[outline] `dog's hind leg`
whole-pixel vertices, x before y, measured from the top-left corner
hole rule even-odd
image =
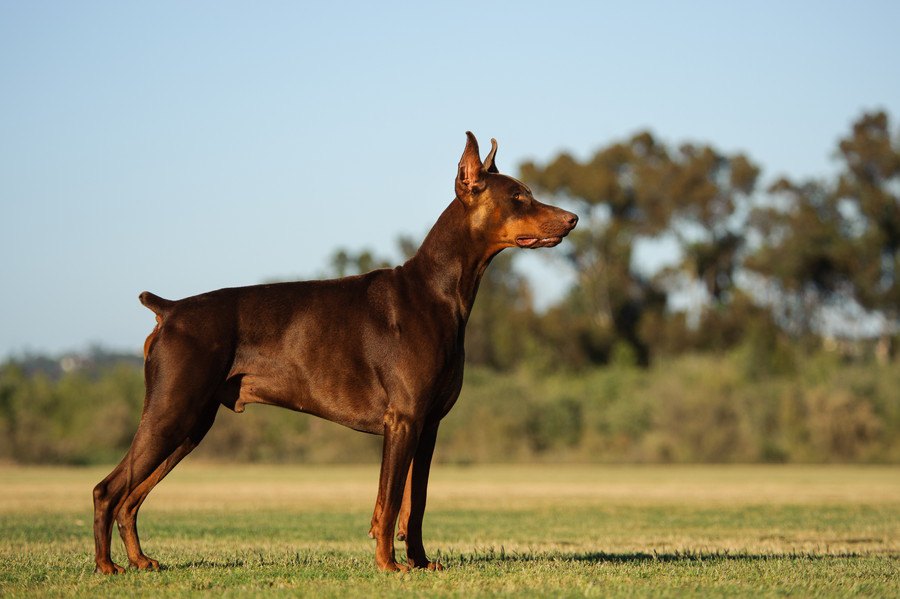
[[[197,419],[195,415],[182,409],[161,414],[159,410],[146,410],[128,452],[117,468],[94,488],[94,528],[97,571],[108,574],[123,572],[122,568],[111,561],[110,547],[112,520],[116,517],[129,495],[146,480],[185,442]]]
[[[160,431],[157,423],[145,413],[128,453],[114,470],[93,489],[94,509],[95,560],[97,571],[106,574],[122,573],[124,569],[112,562],[110,552],[111,532],[112,520],[117,514],[128,495],[157,469],[175,450],[184,440],[187,431],[180,431],[178,422],[166,422]]]
[[[119,464],[99,483],[93,488],[95,553],[96,571],[105,574],[117,574],[125,572],[124,568],[112,562],[110,552],[111,532],[110,527],[112,516],[112,505],[111,496],[118,492],[123,483],[124,472],[130,455],[130,450]]]
[[[137,531],[137,513],[148,495],[159,482],[185,457],[198,446],[211,427],[215,419],[219,404],[212,402],[206,412],[200,418],[188,437],[154,471],[129,494],[116,514],[116,519],[119,531],[126,549],[129,561],[132,566],[139,569],[159,569],[159,563],[155,560],[146,556],[141,549],[139,537]]]
[[[161,347],[158,342],[151,362],[147,364],[147,396],[139,426],[127,454],[116,468],[94,488],[94,518],[95,558],[97,571],[107,574],[119,573],[125,570],[112,562],[110,552],[112,522],[130,495],[159,468],[184,443],[209,409],[218,380],[223,377],[224,364],[221,358],[202,351],[192,340],[174,336]]]

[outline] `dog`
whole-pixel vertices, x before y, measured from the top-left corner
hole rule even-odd
[[[421,536],[430,466],[440,422],[457,401],[463,381],[465,329],[483,273],[495,255],[507,247],[533,248],[554,247],[578,224],[576,214],[537,201],[526,184],[499,172],[495,163],[497,140],[482,163],[476,137],[469,131],[455,181],[455,197],[441,215],[414,256],[401,266],[338,279],[281,283],[222,289],[172,302],[145,291],[139,297],[142,304],[154,312],[157,324],[144,343],[145,402],[134,440],[122,461],[93,490],[96,571],[114,575],[125,570],[110,559],[111,527],[115,518],[132,567],[158,570],[159,563],[142,552],[136,526],[137,511],[154,486],[204,439],[221,405],[240,413],[251,403],[267,404],[316,415],[356,430],[384,436],[382,464],[370,534],[376,541],[375,562],[382,571],[405,571],[411,568],[441,569],[441,564],[428,559]],[[394,529],[406,544],[406,564],[395,560]]]

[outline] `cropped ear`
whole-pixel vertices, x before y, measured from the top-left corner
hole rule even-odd
[[[467,203],[471,200],[485,188],[484,173],[484,167],[480,159],[478,143],[472,132],[466,131],[467,143],[459,163],[455,186],[456,194],[458,198]]]
[[[493,173],[499,173],[498,169],[495,162],[495,158],[498,146],[496,139],[492,138],[491,141],[492,147],[490,151],[484,161],[484,168],[486,172]]]

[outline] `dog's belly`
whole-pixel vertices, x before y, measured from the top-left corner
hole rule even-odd
[[[374,434],[383,434],[384,415],[387,403],[384,391],[363,383],[356,377],[350,377],[336,373],[312,383],[307,379],[284,376],[263,376],[248,372],[231,376],[219,393],[219,402],[238,413],[243,412],[247,404],[256,403],[271,405],[314,415],[353,429]]]

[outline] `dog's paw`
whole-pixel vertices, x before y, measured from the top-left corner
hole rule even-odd
[[[136,561],[132,561],[131,564],[133,567],[139,570],[149,570],[158,571],[160,568],[159,562],[156,560],[143,555],[141,555]]]
[[[124,568],[110,561],[109,562],[97,563],[95,570],[95,573],[100,573],[106,575],[114,575],[126,573]]]
[[[444,568],[442,564],[438,561],[431,561],[426,558],[424,559],[408,559],[409,567],[416,569],[422,569],[432,571],[442,571]]]
[[[383,564],[378,564],[379,569],[386,572],[400,572],[402,573],[409,572],[410,568],[408,565],[396,562],[397,561],[390,561]]]

